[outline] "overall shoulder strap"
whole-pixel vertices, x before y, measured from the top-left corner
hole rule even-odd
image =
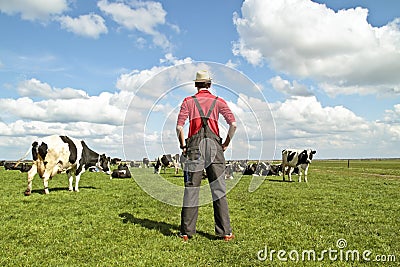
[[[212,103],[212,105],[211,105],[209,110],[206,116],[207,119],[210,117],[211,113],[213,110],[216,104],[216,102],[218,98],[218,96],[216,97],[215,98]]]
[[[197,108],[200,114],[202,120],[203,126],[206,126],[207,124],[207,122],[216,104],[216,102],[218,98],[218,96],[214,99],[206,116],[204,115],[204,111],[203,111],[197,98],[195,97],[197,96],[192,96],[192,97],[194,100]]]
[[[195,97],[197,96],[192,96],[193,99],[200,114],[200,115],[202,118],[205,117],[204,113],[197,98]]]

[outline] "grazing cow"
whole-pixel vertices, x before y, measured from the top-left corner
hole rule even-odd
[[[154,166],[154,173],[160,174],[161,168],[163,168],[165,174],[166,167],[174,167],[175,169],[175,174],[178,174],[179,168],[179,154],[173,155],[173,156],[170,154],[165,154],[167,155],[163,155],[159,156],[156,160],[156,164]]]
[[[131,178],[131,174],[129,169],[127,165],[128,164],[120,164],[117,169],[113,170],[111,177],[114,178]]]
[[[110,175],[110,158],[105,156],[105,154],[100,155],[89,148],[84,141],[79,140],[65,136],[52,135],[41,139],[32,143],[32,150],[33,164],[31,169],[28,173],[28,185],[25,194],[27,196],[31,194],[32,186],[32,180],[37,172],[43,180],[45,194],[49,194],[48,181],[55,175],[65,171],[69,178],[69,191],[73,191],[73,175],[75,175],[75,191],[79,192],[79,183],[81,174],[91,166],[95,166],[100,170]]]
[[[291,176],[292,172],[292,168],[294,168],[300,166],[299,171],[299,176],[298,181],[301,182],[302,169],[304,172],[304,181],[307,182],[307,176],[309,164],[310,164],[316,151],[310,149],[306,150],[286,149],[282,151],[282,167],[283,179],[285,182],[285,178],[286,166],[288,167],[288,171],[289,181],[292,181]]]
[[[150,159],[149,161],[149,159],[145,157],[145,158],[142,159],[143,167],[148,168],[149,168]]]

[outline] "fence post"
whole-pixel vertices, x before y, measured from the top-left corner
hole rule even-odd
[[[350,166],[350,160],[348,158],[347,165],[348,169]]]

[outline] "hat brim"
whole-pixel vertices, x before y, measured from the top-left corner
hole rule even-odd
[[[195,80],[192,81],[199,82],[211,82],[212,79],[197,79]]]

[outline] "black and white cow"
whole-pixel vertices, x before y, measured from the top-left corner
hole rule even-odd
[[[105,154],[100,155],[89,148],[84,141],[65,136],[51,135],[53,136],[48,136],[32,143],[32,151],[33,163],[32,167],[28,173],[28,185],[24,195],[31,195],[32,185],[32,180],[37,172],[43,180],[45,194],[49,194],[48,181],[57,174],[62,172],[66,172],[69,178],[69,191],[73,191],[73,175],[75,175],[75,191],[79,192],[79,183],[81,174],[91,166],[95,166],[100,170],[110,175],[110,158],[105,156]]]
[[[290,149],[286,149],[282,151],[282,167],[283,179],[285,182],[285,177],[286,167],[288,167],[288,171],[289,181],[292,181],[291,175],[292,173],[292,168],[299,167],[299,170],[298,181],[301,182],[302,170],[304,171],[304,181],[307,182],[307,176],[309,164],[312,162],[313,156],[316,152],[316,151],[310,149],[306,150]]]
[[[19,170],[21,172],[27,172],[31,169],[31,165],[28,164],[23,162],[5,162],[4,165],[5,170]]]
[[[257,164],[257,167],[253,175],[260,176],[270,176],[279,175],[280,172],[282,168],[281,164],[277,165],[271,164],[268,162],[262,162],[262,161]]]
[[[112,178],[131,178],[131,173],[129,169],[129,168],[125,162],[124,164],[120,164],[117,169],[114,169],[111,175]]]
[[[244,175],[253,175],[255,172],[257,168],[257,163],[248,163],[246,167],[244,169],[242,173]]]
[[[111,161],[111,165],[117,165],[121,164],[122,160],[121,158],[112,158]]]
[[[142,159],[143,167],[145,168],[149,168],[150,160],[146,157]]]
[[[179,170],[180,160],[179,154],[173,155],[169,154],[165,154],[158,157],[154,166],[154,173],[160,174],[161,168],[163,168],[165,174],[165,172],[166,168],[170,167],[174,167],[175,171],[175,174],[178,174]]]

